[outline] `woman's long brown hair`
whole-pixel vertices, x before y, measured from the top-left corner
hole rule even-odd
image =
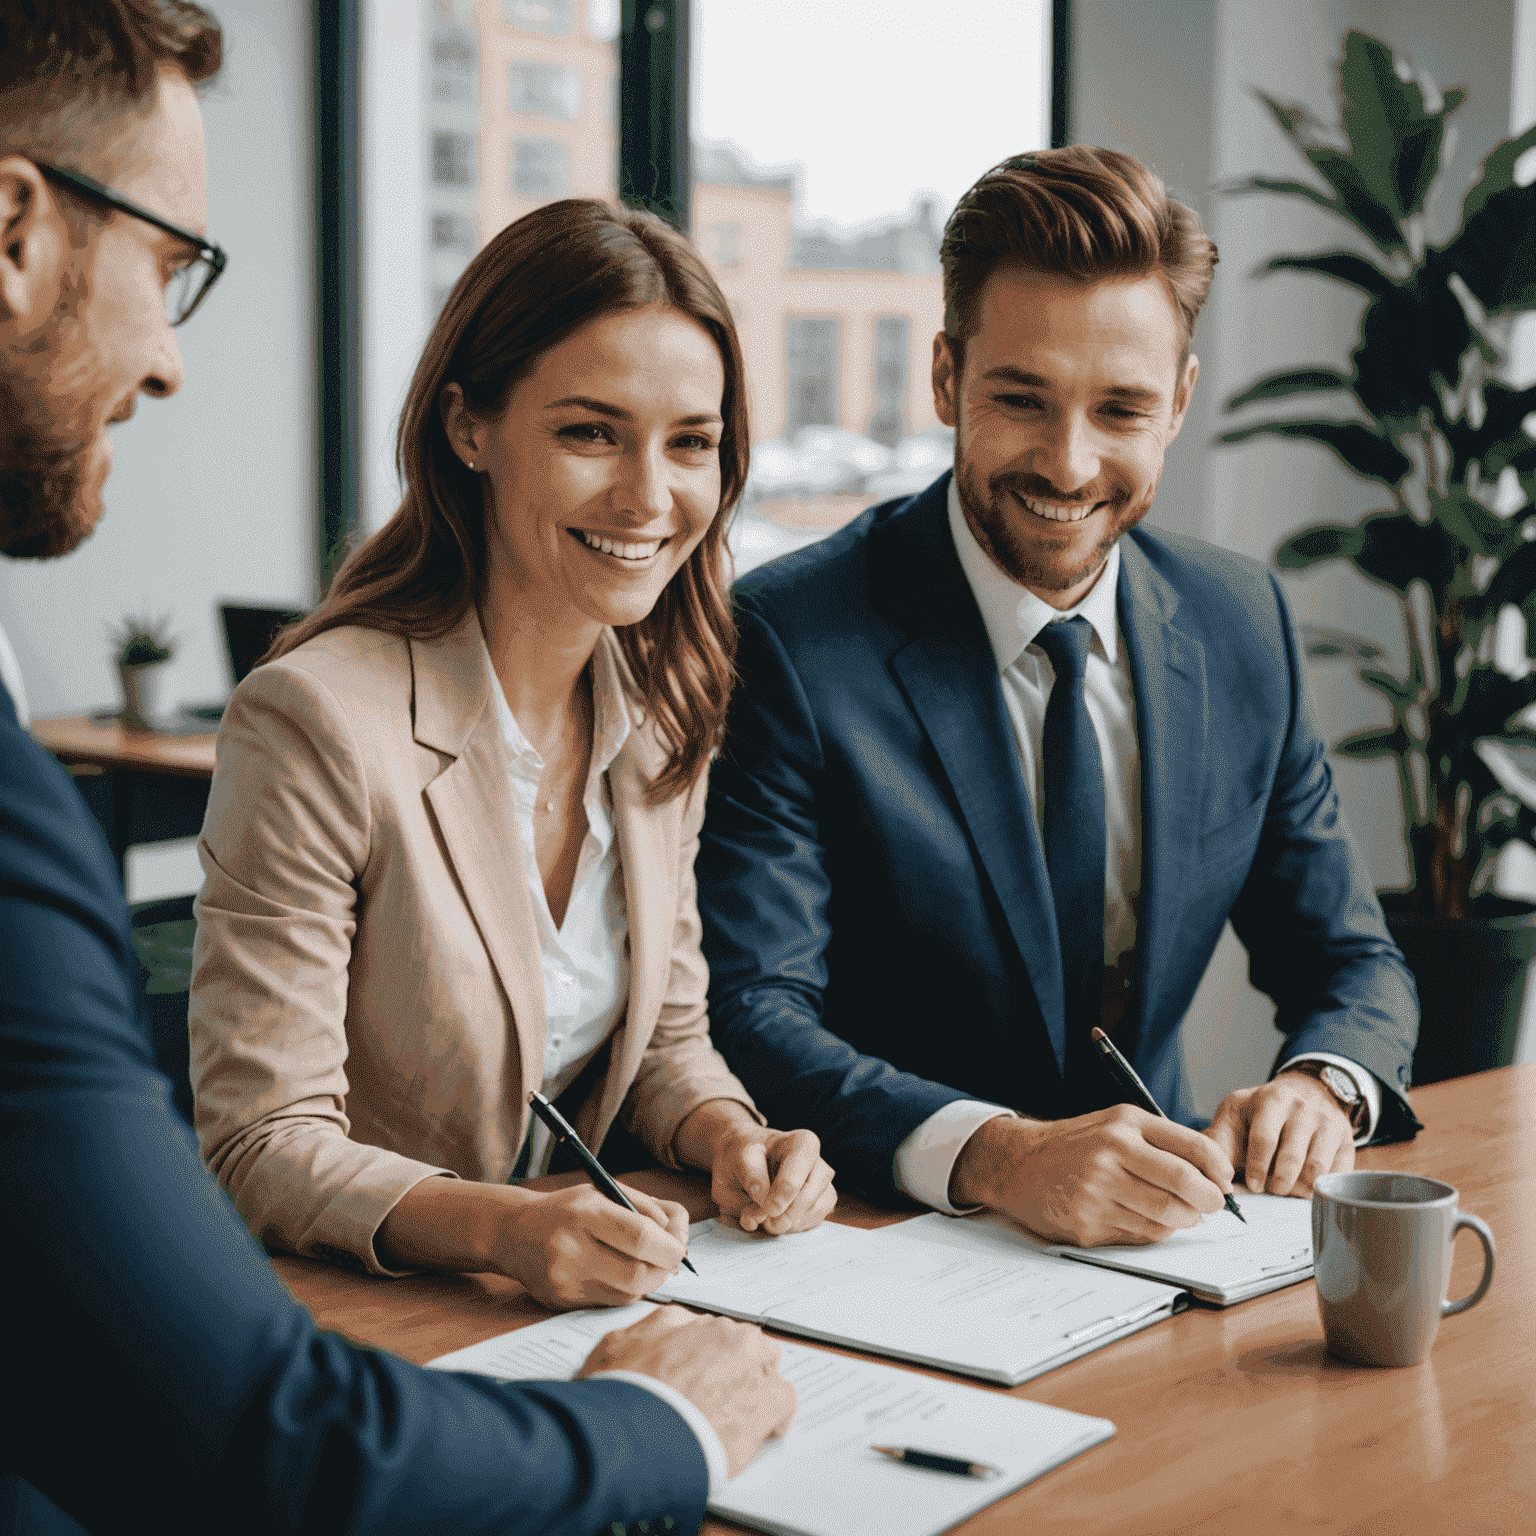
[[[652,214],[584,198],[548,203],[505,228],[475,257],[454,288],[427,342],[406,398],[397,438],[396,464],[406,492],[389,522],[350,553],[318,609],[280,634],[263,660],[275,659],[329,629],[354,624],[416,639],[436,639],[456,627],[482,595],[487,565],[481,480],[452,452],[439,404],[445,385],[458,382],[473,416],[493,418],[539,357],[597,316],[662,303],[699,322],[714,338],[725,368],[720,506],[707,531],[644,620],[615,630],[637,694],[670,751],[647,793],[653,804],[668,800],[692,786],[723,736],[736,641],[724,570],[727,517],[745,486],[749,452],[743,360],[727,302],[686,237]]]

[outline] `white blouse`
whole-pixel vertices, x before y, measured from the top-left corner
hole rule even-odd
[[[510,779],[521,837],[523,859],[538,930],[545,998],[546,1036],[542,1092],[551,1101],[568,1087],[622,1019],[628,1002],[630,974],[626,896],[615,833],[607,771],[629,737],[631,723],[623,686],[612,658],[600,647],[593,657],[594,728],[591,761],[583,799],[587,828],[564,921],[557,930],[550,912],[536,858],[533,819],[543,760],[522,732],[509,707],[487,650],[485,658],[501,732],[511,758]],[[528,1175],[546,1171],[552,1142],[542,1122],[535,1122]]]

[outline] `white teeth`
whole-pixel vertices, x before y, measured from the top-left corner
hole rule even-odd
[[[626,560],[642,561],[648,559],[658,551],[664,541],[656,540],[641,542],[621,542],[582,530],[576,530],[581,540],[590,547]]]
[[[1095,509],[1096,503],[1088,504],[1057,504],[1021,497],[1022,504],[1031,512],[1052,521],[1063,522],[1073,522],[1083,520]]]

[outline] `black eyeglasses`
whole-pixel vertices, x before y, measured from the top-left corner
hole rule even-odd
[[[167,319],[172,326],[178,326],[192,315],[227,266],[227,255],[218,245],[141,207],[107,187],[79,173],[41,162],[33,162],[45,176],[73,190],[146,222],[174,236],[195,248],[197,255],[176,270],[166,288]]]

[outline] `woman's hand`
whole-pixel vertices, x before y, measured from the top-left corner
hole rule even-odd
[[[673,1143],[680,1160],[711,1171],[711,1193],[722,1219],[733,1221],[747,1231],[761,1229],[777,1236],[818,1226],[836,1205],[832,1168],[819,1156],[819,1138],[807,1129],[786,1132],[760,1126],[739,1102],[713,1099],[695,1109],[680,1126]]]
[[[626,1211],[586,1183],[550,1192],[433,1177],[413,1187],[398,1202],[375,1235],[375,1250],[387,1268],[499,1272],[517,1280],[540,1302],[555,1309],[622,1305],[655,1289],[678,1270],[687,1245],[688,1215],[683,1206],[624,1187],[637,1212]]]
[[[624,1187],[637,1212],[628,1211],[585,1183],[555,1192],[521,1191],[528,1201],[515,1219],[506,1223],[494,1254],[496,1269],[517,1279],[539,1302],[556,1309],[625,1304],[661,1286],[679,1267],[687,1248],[689,1217],[685,1207]]]

